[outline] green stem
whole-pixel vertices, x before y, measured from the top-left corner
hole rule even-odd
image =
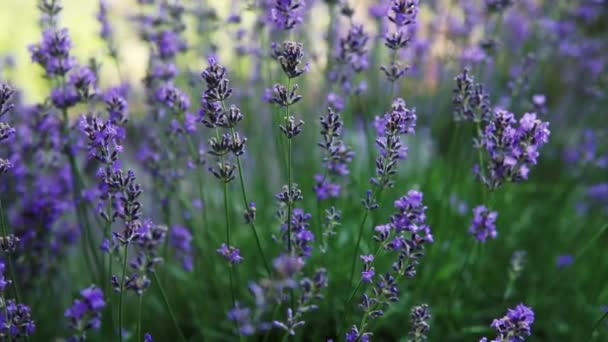
[[[271,272],[269,265],[265,256],[255,224],[253,220],[249,223],[255,239],[257,247],[263,262],[268,275],[270,276]],[[246,191],[242,169],[242,165],[241,161],[240,156],[237,155],[236,157],[240,183],[245,210],[248,210],[249,206],[249,203]],[[231,129],[232,136],[235,141],[236,138],[236,133],[234,128]],[[225,108],[223,101],[221,105]]]
[[[173,324],[179,335],[181,341],[183,342],[187,341],[184,335],[179,326],[178,322],[170,304],[167,297],[163,287],[156,273],[152,273],[155,281],[160,291],[162,299],[171,318]]]
[[[369,209],[366,208],[363,217],[359,226],[359,229],[357,241],[355,245],[355,248],[353,254],[351,266],[351,271],[349,280],[348,284],[350,287],[352,283],[354,278],[356,264],[360,246],[363,234],[365,224],[369,215]]]
[[[597,322],[596,320],[596,322],[591,330],[588,340],[589,341],[591,341],[595,332],[599,327],[608,317],[608,312],[607,310]]]
[[[142,338],[142,304],[143,292],[140,296],[139,294],[138,303],[138,317],[137,336],[137,340],[135,341],[139,342],[143,341]]]
[[[119,304],[119,328],[118,332],[119,336],[119,341],[123,342],[123,336],[122,332],[123,326],[123,299],[124,295],[125,287],[124,288],[126,274],[128,255],[128,247],[129,243],[127,241],[124,246],[124,256],[123,263],[122,276],[120,285]]]

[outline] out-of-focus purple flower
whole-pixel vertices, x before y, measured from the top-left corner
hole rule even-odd
[[[102,312],[106,305],[102,291],[94,286],[84,289],[80,292],[81,298],[74,301],[71,307],[66,310],[64,315],[68,319],[70,327],[75,333],[74,337],[75,339],[84,338],[86,330],[98,330],[101,326],[101,318]]]
[[[296,274],[300,272],[304,266],[304,260],[300,257],[295,256],[291,256],[287,254],[283,254],[274,260],[273,265],[274,269],[284,278],[289,279],[293,278]]]
[[[483,84],[476,83],[468,68],[465,68],[462,73],[455,77],[456,85],[454,90],[452,99],[454,120],[459,121],[472,121],[477,123],[489,120],[492,115],[489,95],[485,90]]]
[[[483,205],[479,205],[473,209],[473,219],[469,229],[469,233],[473,235],[476,240],[482,242],[482,243],[486,242],[488,238],[492,239],[496,238],[497,234],[495,223],[498,213],[495,211],[491,211]]]
[[[149,333],[145,333],[144,336],[144,342],[152,342],[154,341],[152,335]]]
[[[490,326],[495,329],[497,333],[497,337],[495,341],[510,341],[517,342],[524,341],[526,337],[531,336],[531,327],[535,319],[535,315],[531,308],[524,305],[524,304],[520,304],[512,309],[508,309],[506,316],[499,319],[495,319]]]
[[[176,254],[178,258],[182,263],[182,267],[187,271],[192,271],[193,267],[193,252],[191,243],[193,238],[190,232],[187,228],[178,225],[174,225],[170,230],[169,235],[169,242],[174,249]]]
[[[55,88],[51,91],[51,100],[54,106],[59,109],[63,110],[73,106],[79,102],[80,97],[75,87],[70,85],[66,85]]]
[[[427,335],[430,329],[430,325],[431,315],[429,307],[426,303],[415,307],[410,310],[411,328],[409,333],[410,341],[415,342],[422,342],[427,340]]]
[[[186,111],[190,106],[190,101],[187,95],[175,86],[171,84],[165,84],[158,88],[156,95],[156,99],[161,103],[169,108],[176,113],[182,113]]]
[[[111,26],[108,20],[108,15],[107,0],[99,0],[99,9],[96,18],[101,25],[100,37],[107,40],[111,36],[113,31]]]
[[[574,258],[572,255],[568,254],[564,254],[562,255],[558,255],[555,260],[556,266],[559,269],[563,269],[569,266],[574,263]]]
[[[44,68],[48,75],[64,75],[74,67],[76,63],[74,58],[70,56],[70,51],[72,47],[72,43],[66,28],[60,29],[50,28],[43,32],[43,37],[40,43],[30,46],[29,48],[31,55],[32,61],[40,65]]]
[[[592,202],[595,206],[604,206],[608,209],[608,181],[603,183],[599,183],[589,186],[586,192],[587,196]]]
[[[164,30],[153,34],[150,38],[155,45],[158,55],[162,60],[166,60],[174,58],[176,54],[185,51],[188,47],[186,42],[176,33],[172,31],[168,30]]]
[[[238,327],[240,335],[247,336],[252,336],[255,332],[255,328],[251,321],[251,309],[244,307],[245,308],[240,307],[238,302],[235,307],[230,310],[227,315],[228,319],[236,323]]]
[[[418,13],[418,0],[392,0],[391,3],[389,13],[387,18],[399,28],[414,24]]]
[[[339,196],[341,188],[339,184],[330,183],[327,178],[320,174],[315,174],[315,184],[314,189],[317,199],[321,200],[325,200],[329,198],[336,198]]]
[[[269,16],[277,29],[286,30],[291,30],[302,21],[302,16],[301,12],[305,6],[304,0],[272,0],[272,5],[270,8],[270,14]]]
[[[0,260],[0,292],[4,292],[7,286],[10,285],[11,281],[5,278],[5,277],[4,273],[6,269],[6,265],[2,262]]]
[[[231,265],[235,265],[240,263],[243,259],[240,254],[240,250],[239,249],[232,246],[228,246],[227,244],[223,243],[222,243],[220,247],[216,251],[226,259]]]

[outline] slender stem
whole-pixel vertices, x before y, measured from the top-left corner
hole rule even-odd
[[[270,276],[271,272],[269,265],[265,256],[255,224],[253,220],[249,223],[255,239],[257,247],[263,262],[268,275]],[[242,195],[243,203],[244,201],[245,210],[248,210],[249,206],[249,203],[246,191],[242,169],[242,165],[241,161],[240,156],[237,155],[236,157],[240,183]],[[236,133],[233,127],[231,129],[231,133],[234,140],[236,139]],[[225,109],[224,103],[222,100],[222,105]]]
[[[122,332],[123,326],[123,298],[125,287],[124,288],[126,274],[128,255],[128,247],[129,243],[127,241],[124,246],[124,258],[123,263],[122,276],[120,285],[119,304],[119,332],[118,330],[119,337],[119,341],[123,342],[123,336]]]
[[[348,283],[350,287],[352,283],[354,278],[356,264],[360,246],[363,234],[365,224],[369,215],[369,209],[366,208],[364,212],[363,217],[359,226],[359,229],[357,241],[355,245],[355,248],[353,254],[351,266],[351,271],[349,281]]]
[[[596,322],[591,330],[588,340],[589,341],[591,341],[593,337],[594,333],[605,320],[608,319],[608,312],[607,310],[597,322],[596,320]]]
[[[142,304],[143,292],[142,294],[138,296],[138,317],[137,336],[137,342],[139,342],[143,341],[142,338]]]
[[[288,251],[291,255],[292,250],[291,241],[291,224],[292,208],[293,204],[291,200],[292,186],[292,139],[288,137],[288,173],[287,171],[288,177],[288,185],[289,197],[290,199],[287,204],[288,208],[287,232],[288,236],[287,243],[288,241]],[[289,119],[290,113],[290,109],[288,104],[286,107],[286,115],[285,120],[287,125]],[[291,84],[291,80],[292,79],[288,78],[287,85],[287,91],[290,91]]]
[[[356,294],[363,284],[362,279],[360,278],[356,286],[345,305],[345,309],[344,314],[343,314],[341,323],[337,326],[338,332],[341,327],[347,318],[349,313],[350,313],[350,305]],[[378,247],[374,253],[374,258],[370,264],[370,267],[374,267],[373,266],[379,254],[385,246],[385,244],[381,243]],[[352,284],[352,280],[351,278],[351,282]]]
[[[179,335],[181,342],[185,342],[186,340],[182,331],[179,326],[178,322],[170,304],[167,297],[163,287],[156,273],[152,272],[153,276],[156,283],[160,291],[162,299],[171,318],[173,324]]]
[[[225,181],[223,184],[224,210],[226,229],[226,239],[228,246],[231,246],[231,231],[230,222],[228,192],[227,188],[227,184]],[[233,274],[231,266],[229,271],[230,275],[230,283],[233,306],[236,304],[234,291],[233,280]]]

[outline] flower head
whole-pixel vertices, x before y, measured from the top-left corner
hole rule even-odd
[[[481,205],[474,208],[473,211],[474,216],[471,225],[469,229],[470,234],[474,235],[475,239],[481,242],[486,242],[488,238],[494,239],[497,235],[495,223],[498,213],[495,211],[491,211],[483,205]]]

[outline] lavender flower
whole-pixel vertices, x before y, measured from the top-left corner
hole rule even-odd
[[[508,341],[518,342],[526,340],[524,339],[531,335],[531,327],[535,319],[535,315],[531,308],[524,305],[524,304],[520,304],[512,309],[508,309],[506,316],[496,319],[492,322],[491,327],[495,329],[498,335],[493,342]]]
[[[369,67],[369,61],[368,52],[366,46],[370,36],[364,30],[364,26],[352,23],[346,36],[339,39],[338,50],[335,57],[335,65],[330,72],[329,77],[330,81],[335,82],[341,86],[343,93],[349,95],[356,91],[355,87],[352,84],[356,74],[361,72]],[[343,103],[345,101],[336,94],[328,94],[328,101],[333,108],[340,112],[342,111]],[[333,100],[329,101],[333,95]]]
[[[50,28],[43,32],[43,37],[41,42],[29,47],[31,55],[32,61],[38,64],[44,68],[48,75],[55,75],[62,76],[68,73],[74,67],[76,63],[74,58],[70,56],[70,51],[72,47],[72,42],[66,28],[60,29]]]
[[[5,278],[4,273],[6,267],[4,263],[0,261],[0,297],[3,309],[0,312],[0,337],[11,340],[17,340],[21,337],[26,337],[31,336],[34,332],[36,327],[34,321],[32,320],[30,308],[26,305],[14,302],[15,300],[6,298],[5,290],[11,282],[11,281]]]
[[[308,67],[307,63],[302,69],[301,64],[304,57],[303,45],[300,43],[292,41],[285,41],[281,44],[273,43],[271,57],[279,62],[279,63],[287,77],[291,79],[296,78],[308,71]]]
[[[563,269],[569,266],[574,263],[574,258],[572,255],[568,254],[564,254],[562,255],[558,255],[555,260],[556,266],[559,269]]]
[[[392,215],[390,223],[375,227],[374,239],[379,245],[377,251],[374,256],[370,255],[361,256],[364,262],[361,282],[371,282],[372,286],[363,295],[359,307],[363,314],[363,319],[361,324],[350,331],[346,336],[357,336],[361,338],[366,333],[368,328],[367,321],[379,318],[384,315],[384,309],[399,300],[399,291],[397,282],[400,277],[413,277],[416,273],[416,269],[420,259],[424,254],[424,244],[434,242],[430,228],[426,223],[426,207],[423,203],[423,194],[411,189],[406,195],[395,201],[395,207],[399,211]],[[387,251],[394,259],[391,270],[379,274],[374,282],[371,281],[376,272],[372,265],[375,261],[377,254],[383,250]]]
[[[291,235],[288,234],[288,224],[284,223],[281,227],[283,239],[286,246],[292,246],[292,251],[297,255],[301,257],[308,257],[311,255],[312,247],[312,243],[315,238],[314,234],[309,229],[309,222],[312,217],[312,215],[299,208],[292,209],[291,220]],[[290,237],[292,241],[287,241]]]
[[[349,174],[348,166],[352,161],[354,153],[341,139],[343,122],[340,115],[336,113],[329,107],[327,114],[320,117],[322,141],[317,144],[324,150],[323,167],[327,169],[325,175],[315,175],[315,180],[316,184],[314,189],[318,199],[321,200],[338,197],[341,188],[339,184],[331,183],[328,178],[331,176],[337,177]]]
[[[415,109],[408,109],[404,100],[399,98],[393,101],[391,112],[387,113],[381,118],[377,117],[376,122],[377,135],[376,144],[379,149],[379,155],[376,159],[376,177],[371,179],[371,183],[381,188],[391,187],[395,184],[391,177],[397,172],[397,162],[407,156],[407,148],[401,144],[400,136],[406,134],[413,134],[415,130],[417,116]]]
[[[175,249],[176,256],[181,262],[184,269],[189,272],[193,270],[193,252],[191,242],[192,244],[192,236],[189,230],[184,227],[178,225],[174,225],[170,230],[169,241],[170,245]]]
[[[477,148],[483,148],[488,152],[490,159],[483,170],[479,165],[475,166],[474,171],[478,178],[491,189],[496,189],[506,182],[519,182],[527,180],[531,166],[537,163],[540,148],[548,142],[550,132],[548,128],[549,123],[540,121],[534,113],[525,113],[517,125],[513,113],[498,109],[494,113],[492,120],[488,123],[476,144]]]
[[[474,208],[473,211],[474,216],[471,225],[469,229],[469,233],[473,235],[476,240],[482,242],[486,242],[488,238],[494,239],[497,235],[495,223],[498,213],[495,211],[491,211],[483,205],[481,205]]]
[[[237,302],[236,306],[229,311],[227,316],[229,320],[235,322],[239,328],[239,334],[245,336],[252,336],[255,332],[255,328],[251,321],[251,310],[248,308],[241,308]]]
[[[480,122],[489,120],[492,116],[489,94],[485,90],[483,84],[476,83],[468,68],[465,68],[462,73],[455,78],[456,83],[456,87],[453,91],[453,95],[452,99],[454,120],[459,121],[467,121]]]
[[[74,301],[71,307],[66,310],[64,316],[68,319],[70,327],[75,333],[70,340],[78,341],[86,339],[86,330],[99,330],[101,326],[101,318],[102,312],[106,305],[102,291],[94,286],[84,289],[80,292],[81,298]]]
[[[362,255],[361,258],[363,261],[363,269],[361,273],[361,278],[362,282],[367,283],[372,283],[373,278],[375,274],[375,267],[371,266],[374,260],[374,256],[372,255]]]
[[[232,246],[229,246],[224,243],[222,243],[220,247],[216,251],[225,258],[225,260],[229,262],[231,265],[235,265],[240,263],[243,259],[240,254],[240,250],[239,249]]]
[[[409,335],[409,341],[414,342],[421,342],[427,340],[427,334],[430,328],[430,324],[429,322],[431,318],[429,307],[427,304],[421,304],[423,305],[413,307],[410,312],[411,324],[411,329]]]
[[[341,188],[339,184],[330,183],[324,176],[320,174],[316,174],[314,177],[315,181],[314,191],[318,200],[325,200],[329,198],[335,198],[339,197],[339,195]]]
[[[113,32],[112,28],[108,20],[108,15],[107,0],[99,0],[99,10],[96,16],[96,18],[101,25],[100,36],[103,39],[108,40],[111,36]]]
[[[277,29],[290,30],[302,21],[301,12],[305,5],[304,0],[272,0],[272,6],[270,9],[270,18]]]
[[[4,310],[0,311],[0,336],[7,337],[14,340],[24,337],[32,336],[36,328],[35,322],[32,319],[31,314],[31,310],[27,305],[16,303],[14,299],[9,299],[4,304]]]
[[[408,46],[411,42],[418,12],[418,8],[419,4],[418,0],[391,0],[390,10],[388,14],[388,19],[392,22],[395,27],[392,32],[387,32],[385,36],[385,45],[393,52],[389,66],[382,66],[381,69],[392,84],[404,75],[408,68],[401,65],[396,58],[399,50]]]

